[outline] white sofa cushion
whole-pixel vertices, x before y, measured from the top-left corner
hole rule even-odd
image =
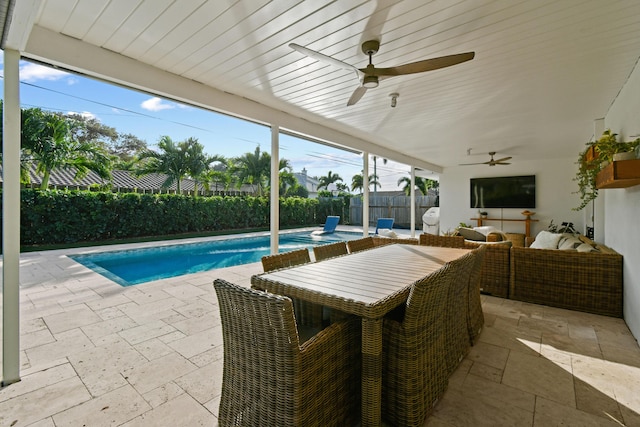
[[[559,240],[562,236],[562,234],[547,232],[549,231],[540,231],[536,237],[534,242],[530,246],[531,248],[542,249],[557,249]]]

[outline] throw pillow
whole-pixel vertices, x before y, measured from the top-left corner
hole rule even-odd
[[[540,231],[536,237],[534,242],[530,246],[531,248],[544,249],[557,249],[559,240],[562,236],[562,234],[547,232],[549,231]]]
[[[558,249],[563,250],[575,250],[581,245],[585,244],[580,239],[575,237],[571,235],[563,234],[558,243]]]
[[[576,250],[579,252],[599,252],[599,250],[586,243],[581,243],[580,245],[576,247]]]
[[[483,234],[471,228],[461,227],[458,228],[458,233],[464,237],[465,239],[475,241],[486,241],[486,236]]]

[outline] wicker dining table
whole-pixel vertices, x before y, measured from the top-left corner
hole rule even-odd
[[[398,244],[393,244],[317,262],[252,276],[251,282],[255,288],[312,302],[362,317],[362,427],[381,425],[382,343],[382,320],[384,315],[406,301],[413,283],[436,271],[447,262],[454,260],[470,251],[464,249]]]

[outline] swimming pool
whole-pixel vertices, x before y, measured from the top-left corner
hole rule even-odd
[[[255,237],[243,237],[197,243],[171,245],[149,248],[105,252],[69,256],[75,261],[112,280],[124,287],[161,279],[260,261],[262,257],[270,253],[270,237],[266,235]],[[305,247],[310,249],[314,246],[339,241],[353,240],[362,237],[362,233],[350,232],[338,232],[313,237],[309,231],[304,232],[282,233],[279,237],[279,251],[284,252]]]

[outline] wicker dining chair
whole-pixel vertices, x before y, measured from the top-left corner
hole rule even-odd
[[[302,249],[265,256],[261,258],[264,272],[268,272],[279,269],[304,264],[311,262],[309,251],[305,248]],[[322,306],[310,302],[292,298],[294,305],[296,318],[299,324],[312,327],[318,327],[322,325],[323,313]]]
[[[463,256],[449,263],[453,273],[454,280],[448,291],[446,306],[444,332],[445,332],[446,354],[445,353],[449,376],[453,373],[470,349],[471,345],[467,324],[467,320],[469,307],[469,285],[470,275],[476,259],[474,252],[469,252]]]
[[[436,403],[442,396],[448,386],[448,372],[445,356],[444,326],[447,294],[455,279],[453,270],[448,264],[414,284],[406,303],[383,319],[383,347],[382,408],[382,414],[386,421],[396,426],[422,426]]]
[[[364,238],[353,240],[348,241],[347,244],[350,253],[353,253],[365,250],[375,248],[375,243],[373,237],[369,236]]]
[[[263,256],[261,260],[265,272],[269,272],[274,270],[298,265],[308,263],[311,261],[309,251],[305,248],[301,249],[272,255]]]
[[[348,254],[348,250],[346,242],[342,241],[313,247],[313,250],[316,261],[321,261],[330,258],[334,257]]]
[[[480,293],[481,273],[482,268],[487,249],[487,245],[481,245],[472,251],[474,258],[470,273],[468,287],[468,297],[467,326],[471,345],[475,345],[478,339],[484,324],[484,317],[482,309]]]
[[[246,288],[218,279],[213,283],[219,302],[223,341],[223,378],[218,421],[220,426],[338,426],[355,425],[360,421],[361,395],[360,386],[361,366],[359,322],[353,320],[331,324],[304,343],[300,343],[291,300],[287,297]]]

